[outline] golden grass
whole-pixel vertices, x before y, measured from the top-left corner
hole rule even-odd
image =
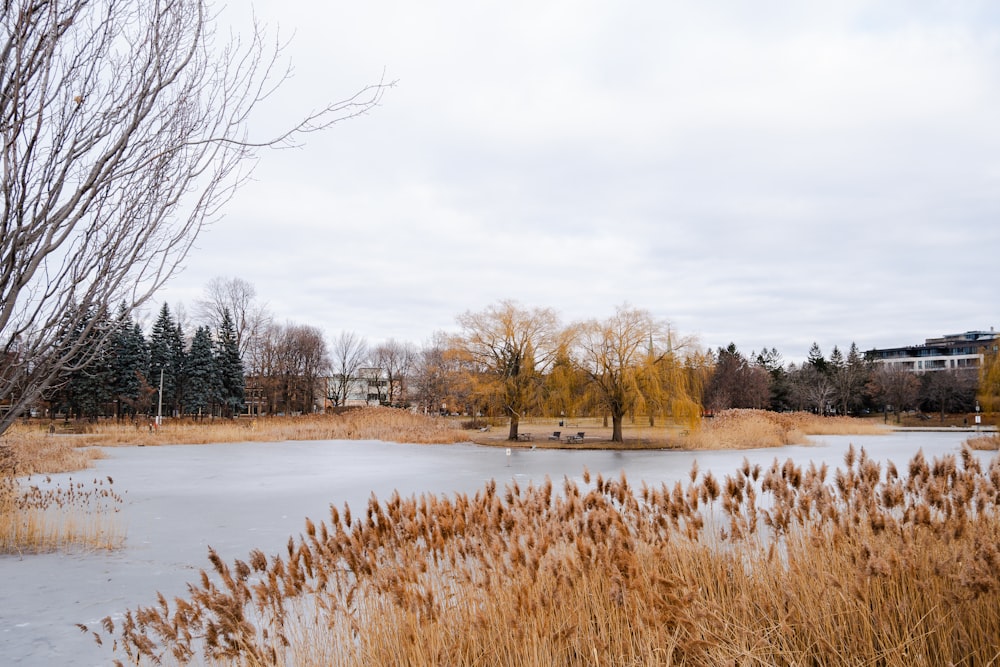
[[[969,438],[965,441],[967,446],[974,450],[987,451],[993,451],[1000,450],[1000,434],[991,434],[977,435]]]
[[[424,444],[447,444],[470,441],[492,446],[509,446],[506,427],[495,427],[486,432],[461,429],[457,420],[420,415],[392,408],[370,407],[350,410],[338,414],[227,420],[167,420],[157,429],[149,421],[121,424],[111,421],[72,423],[74,434],[64,435],[60,426],[53,435],[47,431],[52,424],[44,422],[31,426],[17,425],[8,432],[15,440],[31,442],[24,452],[38,462],[52,453],[53,463],[37,465],[36,471],[57,472],[77,469],[88,466],[86,458],[100,455],[98,450],[81,449],[91,446],[198,444],[229,442],[344,439],[365,439]],[[601,418],[574,418],[566,427],[557,427],[553,419],[524,420],[519,431],[535,436],[530,443],[515,443],[524,446],[578,448],[654,448],[713,449],[766,447],[806,443],[809,435],[850,434],[880,434],[890,432],[876,421],[839,417],[820,417],[807,413],[776,413],[759,410],[729,410],[702,421],[701,427],[688,433],[685,428],[671,423],[654,427],[632,423],[624,426],[625,443],[612,443],[610,427],[604,427]],[[556,429],[566,434],[583,431],[587,434],[585,442],[576,446],[546,439]],[[69,457],[83,457],[75,462]]]
[[[969,451],[928,462],[918,453],[901,472],[891,463],[882,466],[851,447],[840,470],[775,461],[769,468],[745,464],[721,480],[692,468],[689,483],[633,489],[625,478],[572,481],[499,489],[492,481],[474,495],[372,498],[362,513],[331,507],[329,522],[306,521],[303,534],[290,540],[283,555],[268,557],[258,550],[230,565],[210,551],[211,570],[189,587],[189,596],[129,611],[118,624],[107,618],[95,633],[130,663],[213,661],[245,665],[803,665],[996,665],[1000,632],[1000,458],[984,469]]]
[[[519,433],[532,433],[533,439],[527,442],[509,443],[506,439],[507,429],[496,428],[484,433],[474,432],[466,437],[483,445],[576,449],[678,449],[693,450],[716,449],[739,449],[773,447],[809,443],[808,435],[877,435],[891,433],[889,428],[876,421],[846,417],[823,417],[804,412],[780,413],[761,410],[737,409],[720,412],[713,418],[702,419],[699,429],[688,430],[685,426],[670,423],[660,426],[651,427],[634,423],[623,425],[624,443],[611,442],[611,428],[604,426],[600,418],[580,418],[571,420],[568,426],[558,427],[552,419],[526,421],[521,423]],[[549,440],[548,436],[557,429],[564,435],[584,431],[586,435],[584,442],[575,444]]]
[[[3,441],[1,445],[16,461],[18,475],[52,474],[77,471],[90,467],[93,461],[104,457],[104,453],[99,449],[91,446],[98,443],[96,439],[79,436],[52,435],[40,428],[16,424],[3,434]]]
[[[124,531],[116,520],[122,499],[113,488],[113,481],[110,477],[89,482],[68,480],[65,486],[52,485],[49,477],[36,483],[31,473],[56,472],[83,466],[94,458],[93,453],[74,449],[66,443],[45,442],[40,446],[44,451],[35,451],[31,437],[0,446],[0,553],[30,553],[72,548],[111,549],[120,546],[124,539]]]
[[[385,407],[368,407],[343,411],[338,414],[310,415],[304,416],[225,419],[167,419],[157,428],[148,420],[122,424],[112,421],[73,424],[76,435],[63,437],[57,433],[53,438],[72,437],[77,443],[107,446],[129,445],[200,444],[232,442],[342,439],[370,439],[421,444],[468,441],[468,436],[450,421]],[[34,427],[35,434],[47,434],[48,422]]]
[[[805,412],[779,413],[761,410],[737,409],[718,413],[716,417],[703,420],[701,427],[680,438],[678,445],[685,449],[739,449],[783,446],[809,443],[808,435],[876,435],[889,433],[884,426],[868,421],[847,417],[822,417]]]

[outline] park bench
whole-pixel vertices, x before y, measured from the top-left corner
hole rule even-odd
[[[561,431],[555,431],[547,438],[550,440],[555,440],[557,441],[561,439]]]
[[[585,432],[578,432],[574,435],[567,436],[566,441],[568,442],[572,442],[576,443],[584,441]]]
[[[530,441],[534,438],[533,437],[531,433],[519,433],[518,436],[518,440],[523,441]]]

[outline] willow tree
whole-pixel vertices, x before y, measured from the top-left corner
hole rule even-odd
[[[665,353],[653,360],[660,383],[658,387],[660,405],[664,414],[671,418],[673,422],[683,424],[689,429],[694,428],[700,424],[703,409],[702,398],[703,394],[702,371],[705,356],[692,338],[675,338],[668,327]]]
[[[515,441],[518,437],[519,422],[527,410],[537,399],[541,376],[555,360],[561,333],[558,318],[553,310],[545,308],[524,308],[509,300],[504,300],[480,312],[467,312],[457,318],[462,331],[454,340],[455,347],[469,356],[476,365],[477,392],[491,402],[495,403],[509,420],[508,438]]]
[[[976,398],[982,410],[991,416],[1000,410],[1000,354],[995,343],[983,349],[983,360],[979,370],[979,384]]]
[[[0,198],[0,404],[7,408],[0,418],[0,433],[41,395],[43,390],[88,360],[82,345],[96,355],[92,322],[105,320],[121,302],[131,311],[144,302],[173,274],[204,225],[218,216],[221,207],[247,177],[261,148],[296,145],[304,134],[365,111],[377,103],[386,85],[380,83],[363,88],[350,98],[325,106],[273,136],[253,137],[250,132],[252,112],[277,89],[289,72],[277,67],[280,53],[257,27],[246,39],[218,39],[208,0],[4,0],[0,14]]]
[[[605,320],[592,320],[579,325],[577,332],[577,363],[589,378],[591,388],[598,401],[612,418],[612,441],[623,442],[622,422],[626,414],[644,409],[655,410],[668,407],[686,414],[691,403],[684,378],[683,365],[677,365],[677,353],[671,341],[669,328],[665,322],[655,319],[648,311],[620,305],[613,316]]]
[[[691,354],[698,355],[698,349],[693,339],[676,336],[667,325],[665,336],[656,339],[650,332],[643,365],[638,375],[638,391],[647,412],[649,427],[655,426],[657,416],[663,416],[692,428],[700,419],[702,410],[700,399],[701,393],[696,384],[689,365]]]
[[[557,415],[563,418],[572,418],[585,409],[587,394],[587,378],[573,361],[571,344],[574,336],[572,330],[565,330],[565,340],[559,344],[548,372],[544,376],[542,386],[543,397],[542,401],[544,412],[550,415]]]

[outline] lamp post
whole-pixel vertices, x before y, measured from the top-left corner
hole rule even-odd
[[[161,426],[162,422],[162,398],[163,392],[164,372],[161,366],[160,376],[158,398],[158,407],[156,421],[156,425],[157,427]]]

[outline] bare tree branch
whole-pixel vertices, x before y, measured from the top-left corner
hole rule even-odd
[[[281,45],[267,46],[264,31],[256,25],[248,40],[216,41],[215,19],[207,0],[8,0],[0,17],[0,404],[0,433],[72,364],[84,363],[80,341],[93,338],[88,323],[103,320],[123,302],[130,311],[144,302],[176,271],[202,227],[218,217],[221,208],[247,179],[261,148],[295,146],[302,136],[371,110],[391,84],[382,79],[349,97],[312,112],[272,137],[250,138],[251,113],[281,86],[289,71],[277,68]]]

